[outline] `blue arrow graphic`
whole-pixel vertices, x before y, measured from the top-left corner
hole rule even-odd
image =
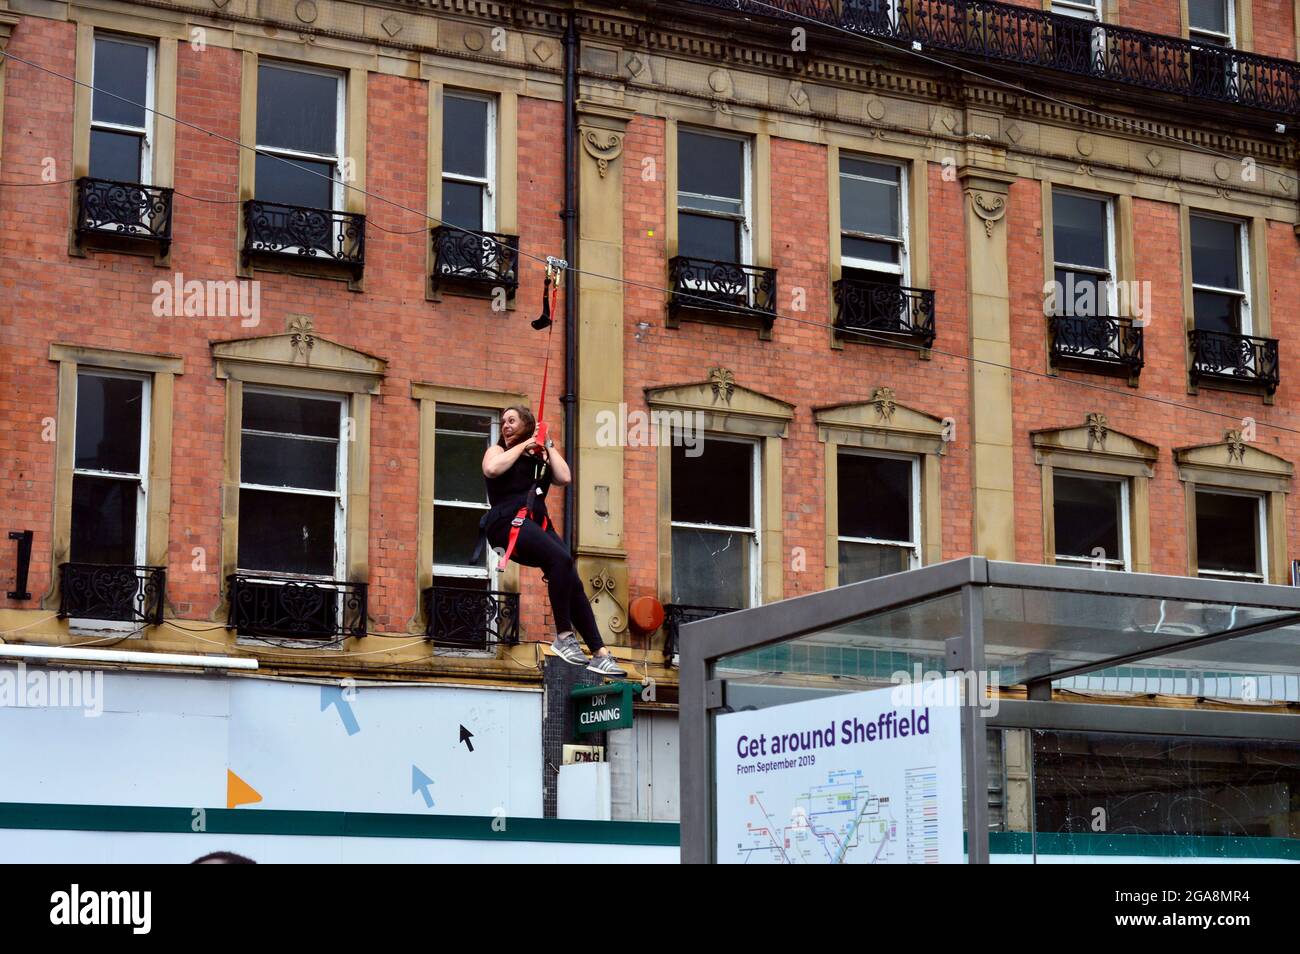
[[[423,796],[427,808],[432,808],[434,804],[433,798],[427,788],[435,782],[422,772],[416,765],[412,764],[412,785],[411,794],[418,792]]]
[[[338,713],[349,736],[355,735],[361,730],[351,706],[350,702],[343,697],[341,688],[335,686],[321,685],[320,711],[324,712],[330,705],[336,706]]]

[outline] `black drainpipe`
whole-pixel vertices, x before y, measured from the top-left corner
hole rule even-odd
[[[577,400],[574,391],[577,378],[578,347],[576,325],[576,302],[578,291],[578,274],[571,270],[566,276],[564,292],[565,361],[564,390],[562,401],[564,416],[564,451],[572,473],[572,481],[565,489],[563,514],[565,543],[575,555],[576,534],[575,519],[579,464],[576,437]],[[577,46],[576,12],[571,6],[567,21],[565,37],[564,138],[564,164],[565,168],[564,207],[561,216],[564,222],[564,259],[576,270],[577,238],[577,183],[576,150]]]

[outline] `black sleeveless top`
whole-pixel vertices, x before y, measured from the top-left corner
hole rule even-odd
[[[538,459],[528,454],[522,454],[508,470],[499,476],[485,478],[489,503],[494,509],[499,507],[516,511],[523,506],[536,478]],[[535,519],[539,519],[546,514],[545,496],[551,486],[551,475],[548,467],[539,485],[542,495],[536,495],[532,505]]]

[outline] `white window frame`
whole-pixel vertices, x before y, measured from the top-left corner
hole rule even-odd
[[[137,481],[137,501],[134,552],[135,565],[140,566],[146,563],[146,543],[148,516],[150,424],[152,403],[152,375],[87,367],[78,367],[77,372],[78,377],[87,376],[138,381],[142,382],[139,474],[75,467],[76,415],[80,410],[74,397],[73,439],[74,475]]]
[[[443,170],[442,175],[443,181],[463,182],[483,186],[482,230],[486,232],[496,232],[496,204],[497,150],[496,146],[497,128],[497,99],[492,95],[457,89],[444,89],[443,98],[455,98],[481,101],[487,103],[486,124],[485,178],[475,177]],[[445,138],[446,131],[444,110],[443,134]]]
[[[908,164],[894,160],[863,154],[841,152],[838,174],[841,182],[846,178],[875,182],[883,181],[869,177],[847,174],[843,171],[842,159],[856,159],[894,167],[899,170],[898,197],[900,208],[900,236],[895,236],[851,231],[843,226],[843,189],[840,190],[841,201],[840,258],[842,268],[877,272],[899,276],[900,286],[910,286],[910,267],[909,254],[910,242],[909,189],[910,185]],[[865,259],[854,258],[843,253],[843,239],[846,235],[850,237],[896,244],[899,249],[899,261],[897,265]]]
[[[837,455],[843,455],[907,461],[911,466],[910,496],[911,524],[913,540],[907,541],[868,537],[837,535],[837,543],[869,544],[907,550],[909,554],[908,569],[915,569],[921,565],[921,549],[924,536],[922,525],[921,494],[921,461],[917,455],[891,453],[840,445],[837,450]],[[837,493],[842,498],[846,491],[845,486],[837,481]]]
[[[743,175],[740,218],[719,214],[710,210],[682,206],[682,196],[697,196],[701,198],[734,201],[731,197],[711,196],[686,192],[678,186],[676,200],[680,236],[680,217],[683,211],[692,214],[707,215],[732,221],[738,221],[740,226],[740,245],[741,261],[734,264],[753,265],[752,237],[753,179],[752,163],[753,159],[753,139],[748,136],[719,132],[714,130],[685,126],[678,129],[678,143],[680,148],[680,132],[687,132],[697,135],[736,141],[742,143],[742,167]],[[678,159],[679,175],[683,162],[679,152]]]
[[[346,528],[348,488],[349,398],[346,394],[298,389],[255,386],[244,384],[244,393],[261,393],[279,396],[300,397],[337,403],[339,407],[339,426],[336,465],[336,489],[331,491],[247,483],[242,477],[244,448],[243,437],[246,432],[241,415],[240,426],[240,461],[239,490],[242,504],[242,491],[246,489],[304,496],[332,497],[336,500],[334,538],[334,571],[332,577],[299,572],[293,573],[235,568],[237,572],[256,582],[283,582],[307,580],[323,582],[335,582],[346,580],[346,555],[347,539]],[[299,435],[284,431],[247,431],[255,434],[315,441],[325,441],[330,439],[311,435]]]
[[[1188,35],[1196,50],[1200,48],[1194,45],[1198,39],[1214,46],[1235,49],[1237,44],[1236,17],[1235,0],[1223,0],[1225,9],[1225,19],[1227,27],[1227,33],[1221,33],[1192,26],[1190,22],[1190,6],[1188,10]]]
[[[347,75],[344,71],[267,58],[259,62],[257,80],[260,90],[262,66],[290,71],[294,71],[330,77],[336,80],[336,131],[334,156],[258,144],[255,151],[291,160],[296,159],[330,163],[333,167],[332,179],[332,208],[327,211],[344,211],[344,189],[341,166],[344,159],[346,135],[346,103]]]
[[[1055,477],[1060,476],[1120,485],[1120,515],[1119,540],[1121,552],[1120,559],[1101,559],[1065,554],[1054,552],[1054,561],[1058,565],[1117,570],[1127,572],[1131,570],[1131,480],[1127,477],[1053,468],[1053,498],[1055,510]],[[1052,518],[1055,527],[1055,511]]]
[[[90,129],[93,150],[93,131],[101,130],[142,135],[141,166],[137,183],[141,185],[151,185],[153,168],[152,157],[155,98],[157,43],[149,40],[96,30],[92,40],[92,63],[91,68],[92,86],[97,87],[92,95]],[[101,39],[126,45],[141,46],[147,50],[146,73],[146,89],[144,126],[140,127],[95,120],[93,96],[99,94],[95,71],[98,43]]]
[[[1093,266],[1064,262],[1057,253],[1055,237],[1055,211],[1053,208],[1053,281],[1057,268],[1105,276],[1106,302],[1106,315],[1097,317],[1115,318],[1119,316],[1118,289],[1115,275],[1116,255],[1115,200],[1113,196],[1054,186],[1050,192],[1053,203],[1057,194],[1073,196],[1102,203],[1105,208],[1105,241],[1106,267],[1100,270]]]
[[[492,548],[486,545],[482,566],[476,567],[432,563],[432,577],[488,580],[488,590],[500,591],[500,575],[497,569],[498,558]],[[441,405],[435,411],[434,453],[436,462],[438,435],[449,432],[478,437],[477,433],[438,428],[436,424],[437,411],[443,410],[489,418],[490,423],[489,445],[495,445],[500,437],[500,427],[499,412],[476,407]],[[469,501],[449,500],[439,498],[435,495],[433,503],[435,508],[453,507],[473,510],[481,514],[490,510],[490,504]],[[436,538],[436,522],[434,532]]]
[[[1101,4],[1101,0],[1051,0],[1050,12],[1062,15],[1101,22],[1103,18]]]
[[[1202,485],[1198,484],[1194,491],[1194,499],[1197,506],[1195,516],[1199,517],[1199,495],[1202,493],[1251,498],[1256,501],[1257,524],[1257,537],[1256,541],[1258,574],[1201,569],[1201,541],[1197,533],[1197,577],[1202,578],[1267,583],[1269,579],[1268,555],[1270,543],[1268,537],[1267,498],[1265,494],[1210,485]],[[1193,521],[1192,532],[1196,534],[1196,521]]]
[[[1237,228],[1237,254],[1242,285],[1240,289],[1226,288],[1199,284],[1196,282],[1194,264],[1190,263],[1193,294],[1197,291],[1205,291],[1236,296],[1240,302],[1239,312],[1240,322],[1238,333],[1244,335],[1253,335],[1253,323],[1250,292],[1251,286],[1250,259],[1250,221],[1234,217],[1193,210],[1189,212],[1189,230],[1194,230],[1196,218],[1228,222]],[[1189,244],[1192,238],[1189,234]],[[1195,318],[1193,311],[1193,323]]]
[[[762,566],[761,562],[762,516],[761,482],[762,446],[757,439],[706,432],[705,441],[740,443],[749,445],[751,453],[751,517],[752,527],[681,521],[670,518],[670,540],[672,531],[676,529],[693,529],[709,531],[726,531],[750,536],[748,596],[749,605],[740,609],[762,605]]]

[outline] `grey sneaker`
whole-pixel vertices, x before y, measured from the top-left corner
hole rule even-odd
[[[581,665],[588,662],[588,658],[583,651],[574,635],[570,634],[558,638],[552,644],[553,651],[565,662],[576,665]]]
[[[627,672],[620,666],[611,654],[595,656],[587,666],[587,670],[605,676],[626,676]]]

